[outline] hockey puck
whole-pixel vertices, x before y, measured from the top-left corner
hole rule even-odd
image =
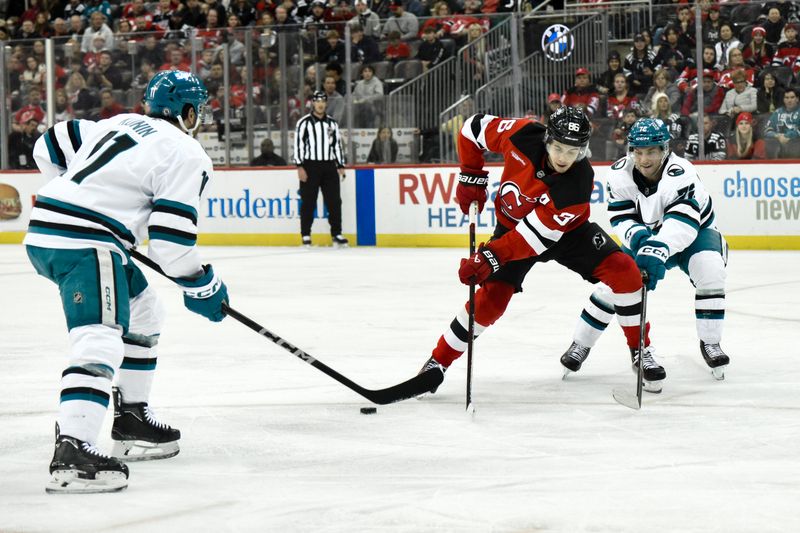
[[[364,407],[360,408],[360,413],[365,415],[376,414],[377,412],[377,408],[373,407]]]

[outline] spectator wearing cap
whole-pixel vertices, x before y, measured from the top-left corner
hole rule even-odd
[[[781,40],[783,30],[787,20],[781,14],[780,10],[775,7],[767,9],[767,16],[766,20],[762,21],[760,25],[765,28],[766,34],[766,41],[773,45],[777,45]]]
[[[448,58],[448,53],[444,46],[441,42],[434,27],[427,27],[423,29],[422,38],[422,42],[418,49],[416,58],[422,62],[424,72]]]
[[[544,118],[546,123],[550,115],[563,106],[561,99],[561,95],[558,93],[551,93],[547,99],[547,112]]]
[[[767,158],[800,158],[800,100],[798,96],[798,89],[790,87],[784,93],[784,105],[771,114],[764,131]]]
[[[357,25],[351,26],[351,61],[355,63],[372,63],[381,60],[381,54],[377,43],[374,38],[366,35],[361,26]]]
[[[401,35],[401,39],[405,41],[415,39],[419,30],[419,22],[416,16],[406,11],[402,0],[392,0],[390,4],[390,9],[392,16],[383,24],[382,35],[385,39],[393,31],[399,31]]]
[[[734,130],[727,142],[728,155],[728,159],[737,160],[762,159],[766,157],[764,141],[757,138],[754,126],[754,122],[752,114],[747,112],[743,112],[738,115]]]
[[[729,55],[732,50],[741,47],[741,42],[735,37],[732,23],[725,22],[720,25],[720,40],[715,44],[715,48],[717,55],[717,64],[716,68],[721,71],[728,68],[729,59]]]
[[[703,119],[704,149],[705,159],[719,161],[725,159],[727,155],[727,141],[725,136],[721,132],[717,131],[715,122],[710,115],[704,115]],[[699,133],[693,133],[689,136],[684,157],[691,161],[699,159]]]
[[[594,82],[602,99],[604,97],[614,90],[614,81],[617,74],[623,74],[627,77],[630,73],[626,71],[622,66],[621,58],[619,52],[613,50],[608,54],[607,61],[608,69],[595,78]]]
[[[634,35],[633,45],[630,53],[625,57],[624,68],[631,73],[630,75],[629,82],[632,92],[638,96],[644,96],[648,91],[651,85],[654,71],[654,65],[655,53],[647,47],[647,43],[642,33]]]
[[[724,99],[719,111],[720,114],[726,114],[731,117],[735,117],[740,113],[744,111],[752,113],[757,111],[757,90],[749,85],[747,81],[746,75],[743,70],[738,70],[731,73],[731,78],[734,88],[727,91]]]
[[[784,89],[779,83],[775,75],[771,72],[766,72],[762,79],[762,86],[758,89],[757,100],[757,113],[772,113],[783,104]]]
[[[340,182],[345,176],[345,159],[342,143],[342,139],[338,124],[327,112],[327,98],[324,91],[315,91],[312,96],[312,112],[302,117],[296,124],[293,159],[298,168],[301,202],[300,213],[302,242],[304,246],[311,246],[311,230],[320,188],[327,209],[331,235],[335,244],[346,245],[348,241],[342,235]]]
[[[370,3],[370,7],[373,12],[376,13],[380,20],[384,21],[391,16],[391,12],[390,8],[391,6],[392,0],[372,0]]]
[[[774,47],[766,42],[766,31],[763,26],[754,26],[751,31],[751,41],[746,45],[742,51],[744,63],[751,67],[759,70],[769,65],[775,53]]]
[[[103,48],[107,50],[113,50],[114,44],[114,37],[113,32],[106,23],[106,19],[101,11],[94,11],[89,19],[89,26],[84,32],[81,43],[81,51],[85,53],[91,51],[94,45],[95,37],[101,37],[104,42]]]
[[[671,81],[669,71],[662,69],[656,72],[653,77],[653,84],[642,101],[643,108],[648,110],[653,109],[655,105],[654,96],[657,92],[666,94],[670,102],[670,106],[673,111],[679,110],[679,106],[681,94],[675,83]]]
[[[33,150],[35,143],[39,136],[38,127],[41,122],[32,111],[25,111],[21,117],[20,129],[16,130],[9,134],[8,140],[9,154],[9,162],[12,169],[37,169],[33,156]]]
[[[796,23],[789,23],[784,27],[785,40],[778,45],[775,54],[771,63],[772,66],[785,66],[793,68],[793,72],[796,74],[800,71],[800,41],[798,41],[798,29],[800,25]]]
[[[566,90],[561,100],[565,106],[576,107],[581,107],[590,119],[597,111],[599,104],[599,94],[595,86],[591,83],[589,70],[584,67],[579,67],[575,73],[575,84]]]
[[[719,4],[712,4],[709,8],[707,17],[703,23],[702,26],[701,32],[703,43],[713,46],[719,41],[719,30],[721,25],[720,8]]]
[[[717,114],[725,96],[725,90],[719,87],[716,82],[717,76],[717,72],[712,69],[706,69],[703,71],[702,88],[703,92],[704,114],[711,115]],[[695,122],[698,112],[697,101],[697,91],[693,89],[687,92],[681,110],[682,116],[688,116]]]
[[[755,69],[748,67],[744,61],[742,50],[735,49],[730,52],[729,59],[728,68],[721,72],[718,80],[718,84],[725,89],[731,89],[734,85],[731,77],[734,72],[744,72],[747,83],[751,86],[755,85],[756,75]]]
[[[329,29],[325,23],[328,21],[330,14],[323,0],[312,0],[310,10],[302,22],[305,29],[316,33],[318,37],[323,38]]]
[[[356,26],[361,28],[364,36],[373,39],[380,39],[381,35],[381,23],[378,15],[370,9],[367,0],[355,0],[355,11],[356,15],[346,23],[351,27],[351,33]]]
[[[695,90],[697,85],[697,70],[694,64],[687,65],[675,81],[676,85],[681,93],[685,94],[689,91]],[[714,47],[706,44],[703,48],[702,57],[703,63],[702,70],[714,69],[716,64],[716,53]]]
[[[638,99],[630,93],[627,78],[624,73],[619,72],[614,79],[612,92],[608,96],[606,104],[606,118],[620,121],[623,117],[625,109],[640,105]]]

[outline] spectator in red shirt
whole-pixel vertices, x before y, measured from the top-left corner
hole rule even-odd
[[[773,46],[766,42],[766,30],[761,26],[756,26],[751,31],[751,41],[742,51],[744,60],[747,65],[756,69],[760,69],[769,65],[775,52]]]
[[[588,69],[581,67],[576,70],[575,75],[575,85],[566,90],[561,100],[565,106],[576,107],[581,107],[590,119],[597,110],[599,102],[599,95],[597,89],[591,83]]]
[[[719,76],[718,85],[726,89],[730,89],[734,88],[734,84],[732,80],[732,73],[739,71],[743,71],[745,74],[746,80],[749,86],[753,86],[755,83],[756,74],[755,69],[749,67],[745,64],[742,51],[738,49],[733,49],[729,55],[729,59],[728,68],[723,71]]]
[[[386,60],[394,62],[410,58],[411,53],[408,44],[402,41],[400,32],[395,30],[388,34],[388,45],[384,54]]]
[[[38,123],[44,122],[45,112],[41,105],[41,89],[31,87],[28,91],[28,103],[16,112],[15,117],[15,121],[12,125],[12,130],[18,132],[22,131],[27,121],[26,117],[30,118],[31,117],[36,119]]]
[[[190,72],[191,68],[182,48],[175,48],[169,52],[169,62],[162,64],[158,70],[178,70],[188,72]]]
[[[695,90],[697,85],[697,69],[693,64],[686,66],[675,82],[681,93],[685,93],[691,90]],[[702,70],[710,69],[714,69],[716,64],[716,51],[714,47],[706,44],[703,48],[703,65]]]
[[[733,160],[762,159],[766,159],[765,145],[763,140],[757,138],[755,130],[753,126],[753,117],[751,113],[747,112],[741,112],[736,120],[736,126],[727,144],[728,158]]]
[[[98,120],[107,119],[120,114],[128,112],[125,108],[115,100],[113,93],[110,89],[102,89],[100,93],[101,106],[98,115]]]
[[[635,107],[639,104],[638,100],[634,95],[630,94],[627,78],[624,73],[617,73],[614,78],[612,93],[608,96],[606,114],[606,118],[618,120],[622,119],[627,108]]]
[[[796,23],[789,23],[784,27],[785,41],[779,43],[771,64],[774,66],[785,66],[792,67],[796,74],[800,68],[800,62],[797,61],[800,57],[800,42],[797,38],[799,25]]]
[[[711,69],[705,69],[703,72],[703,93],[704,113],[707,115],[712,115],[717,113],[724,99],[725,94],[725,90],[720,87],[716,84],[716,80],[717,72]],[[694,122],[697,116],[697,90],[692,90],[687,92],[681,111],[682,116],[690,116]]]

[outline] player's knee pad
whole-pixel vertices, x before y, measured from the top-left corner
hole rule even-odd
[[[608,286],[615,294],[630,293],[641,289],[642,285],[641,275],[635,261],[628,255],[620,251],[615,251],[607,256],[595,269],[593,276]]]
[[[148,346],[153,346],[157,344],[159,335],[165,318],[165,310],[155,290],[148,286],[147,288],[130,301],[130,320],[129,331],[126,337],[140,340],[144,344]]]
[[[698,290],[717,289],[724,289],[727,274],[723,257],[717,251],[702,251],[693,255],[688,262],[688,270],[690,278],[692,282]]]
[[[504,282],[490,281],[484,284],[476,293],[475,298],[475,319],[477,323],[486,326],[490,326],[503,315],[512,296],[515,290],[513,286]]]
[[[68,332],[71,346],[70,366],[102,365],[115,369],[120,366],[123,355],[123,347],[121,332],[118,328],[96,324],[73,328]]]

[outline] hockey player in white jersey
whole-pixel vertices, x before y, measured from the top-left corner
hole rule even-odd
[[[56,124],[37,141],[33,155],[42,174],[52,179],[38,191],[24,245],[36,272],[58,284],[70,340],[69,364],[62,374],[54,456],[50,466],[51,478],[47,492],[109,492],[126,488],[129,469],[119,459],[102,454],[95,446],[109,402],[113,399],[115,410],[112,437],[115,442],[113,455],[122,460],[160,459],[177,455],[180,432],[157,420],[147,402],[156,365],[156,348],[163,318],[162,306],[140,270],[131,260],[128,250],[149,238],[148,255],[183,287],[185,307],[215,322],[223,319],[222,303],[228,300],[226,287],[210,265],[202,265],[196,247],[199,200],[213,169],[211,160],[193,136],[201,121],[208,94],[202,82],[190,73],[174,71],[156,73],[146,90],[145,105],[148,116],[125,114],[97,122],[73,120]]]
[[[669,268],[680,267],[695,287],[695,314],[701,354],[716,379],[724,379],[724,369],[730,360],[720,347],[725,309],[725,287],[727,255],[727,244],[716,226],[712,200],[699,178],[692,163],[669,151],[670,133],[661,119],[643,118],[633,125],[628,136],[628,155],[611,165],[607,184],[610,222],[625,250],[648,275],[647,290],[654,290]],[[601,285],[592,295],[577,324],[571,345],[560,359],[566,374],[579,370],[594,345],[614,315],[614,305],[611,292]],[[645,390],[660,393],[666,372],[654,358],[654,348],[650,344],[648,322],[645,341],[647,355],[642,358]]]

